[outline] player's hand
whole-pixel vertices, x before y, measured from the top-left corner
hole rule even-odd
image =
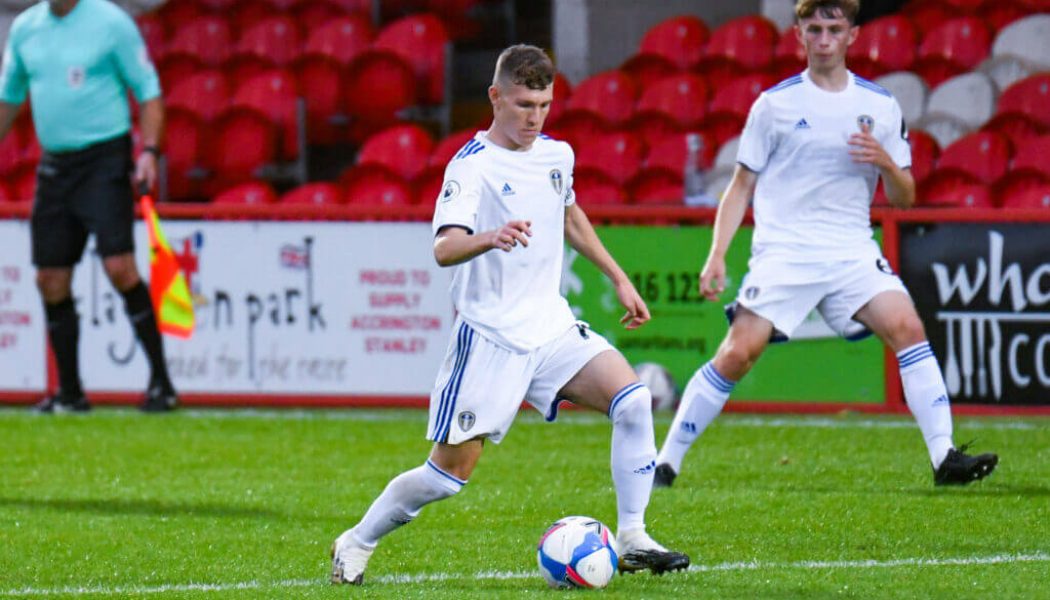
[[[883,147],[871,134],[869,127],[862,125],[859,133],[852,134],[848,140],[850,156],[855,163],[872,164],[879,168],[887,168],[893,163]]]
[[[724,258],[710,256],[705,263],[700,275],[699,288],[700,294],[706,299],[713,302],[718,300],[720,294],[724,291],[726,275],[726,267]]]
[[[651,317],[649,310],[643,299],[629,280],[626,279],[616,284],[615,288],[618,298],[621,303],[627,310],[624,316],[620,319],[620,323],[628,330],[636,329],[648,321]]]
[[[148,190],[153,190],[157,182],[158,174],[157,157],[151,152],[142,152],[138,157],[136,161],[134,175],[133,177],[136,190],[144,186]]]
[[[488,241],[490,248],[497,248],[509,253],[519,243],[524,247],[528,247],[528,238],[532,236],[531,227],[531,221],[523,220],[514,220],[508,222],[499,229],[489,232],[490,239]]]

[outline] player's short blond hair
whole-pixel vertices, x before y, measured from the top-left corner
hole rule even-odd
[[[506,48],[497,59],[493,81],[493,85],[504,85],[511,84],[522,85],[533,90],[544,90],[553,82],[555,69],[550,58],[541,48],[523,43]]]
[[[795,7],[796,20],[812,17],[815,13],[826,18],[834,18],[840,15],[847,19],[851,25],[855,25],[860,6],[860,0],[798,0]]]

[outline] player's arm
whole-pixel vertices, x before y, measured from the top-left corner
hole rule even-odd
[[[865,126],[859,133],[852,134],[849,140],[850,147],[849,151],[854,162],[873,165],[878,169],[883,182],[886,195],[891,205],[898,208],[908,208],[915,204],[915,182],[909,168],[901,168],[893,159],[884,147],[871,133]],[[902,136],[905,131],[902,127]]]
[[[627,311],[620,321],[628,329],[635,329],[651,319],[649,310],[626,274],[607,250],[596,233],[587,216],[577,203],[566,206],[565,212],[565,236],[569,245],[594,264],[613,282],[618,298]]]
[[[719,205],[715,220],[712,243],[700,276],[700,293],[709,301],[716,301],[720,293],[724,291],[726,274],[725,257],[733,237],[741,225],[756,186],[758,174],[738,162],[728,188]]]
[[[513,220],[499,228],[474,235],[465,228],[458,226],[448,226],[441,228],[435,238],[434,247],[434,256],[439,266],[453,266],[467,261],[492,249],[498,249],[509,252],[520,243],[524,247],[528,247],[528,239],[531,235],[531,221]]]
[[[164,121],[164,108],[162,100],[159,96],[141,103],[139,124],[143,148],[160,151],[161,145]],[[157,154],[145,149],[136,159],[135,180],[139,185],[143,184],[151,190],[154,186],[157,180],[158,167]]]

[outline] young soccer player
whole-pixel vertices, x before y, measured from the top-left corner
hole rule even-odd
[[[679,472],[685,452],[723,408],[736,382],[747,373],[774,336],[788,336],[815,307],[838,334],[850,337],[866,329],[874,333],[897,354],[906,401],[924,436],[937,485],[968,483],[991,474],[999,460],[995,454],[970,456],[953,446],[950,405],[942,374],[910,297],[873,239],[869,207],[880,176],[890,203],[903,209],[914,204],[915,191],[907,133],[899,104],[887,90],[848,71],[845,62],[848,46],[856,40],[859,0],[799,0],[796,5],[796,32],[807,53],[808,69],[765,91],[753,105],[742,135],[735,174],[717,212],[713,242],[700,278],[701,294],[713,302],[723,290],[726,275],[725,254],[752,198],[755,225],[749,269],[736,300],[727,311],[733,324],[713,359],[698,370],[687,385],[671,429],[657,459],[656,486],[670,486]]]
[[[426,504],[455,495],[465,486],[481,454],[486,439],[498,444],[511,426],[523,398],[552,422],[556,418],[558,403],[562,399],[603,412],[612,422],[612,475],[617,497],[620,568],[627,571],[648,569],[655,573],[687,568],[690,558],[657,544],[645,531],[644,513],[650,497],[656,452],[651,413],[651,395],[622,356],[604,338],[576,320],[559,290],[565,240],[612,279],[619,299],[628,311],[621,321],[630,330],[648,321],[649,311],[630,281],[599,240],[582,209],[575,202],[572,184],[574,156],[569,145],[540,135],[551,104],[554,70],[548,55],[534,46],[518,45],[506,49],[498,59],[489,96],[495,117],[488,131],[478,133],[448,164],[433,220],[435,258],[441,266],[457,266],[450,291],[458,314],[446,358],[431,394],[428,439],[435,443],[425,463],[394,478],[355,526],[340,535],[333,546],[332,583],[361,584],[368,560],[381,538],[414,519]]]

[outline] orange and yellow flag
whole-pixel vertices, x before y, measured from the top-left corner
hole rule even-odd
[[[151,197],[147,194],[142,196],[140,202],[143,218],[147,227],[150,251],[150,293],[156,315],[158,327],[161,332],[188,339],[192,334],[195,324],[193,301],[184,275],[178,265],[176,258],[165,237]]]

